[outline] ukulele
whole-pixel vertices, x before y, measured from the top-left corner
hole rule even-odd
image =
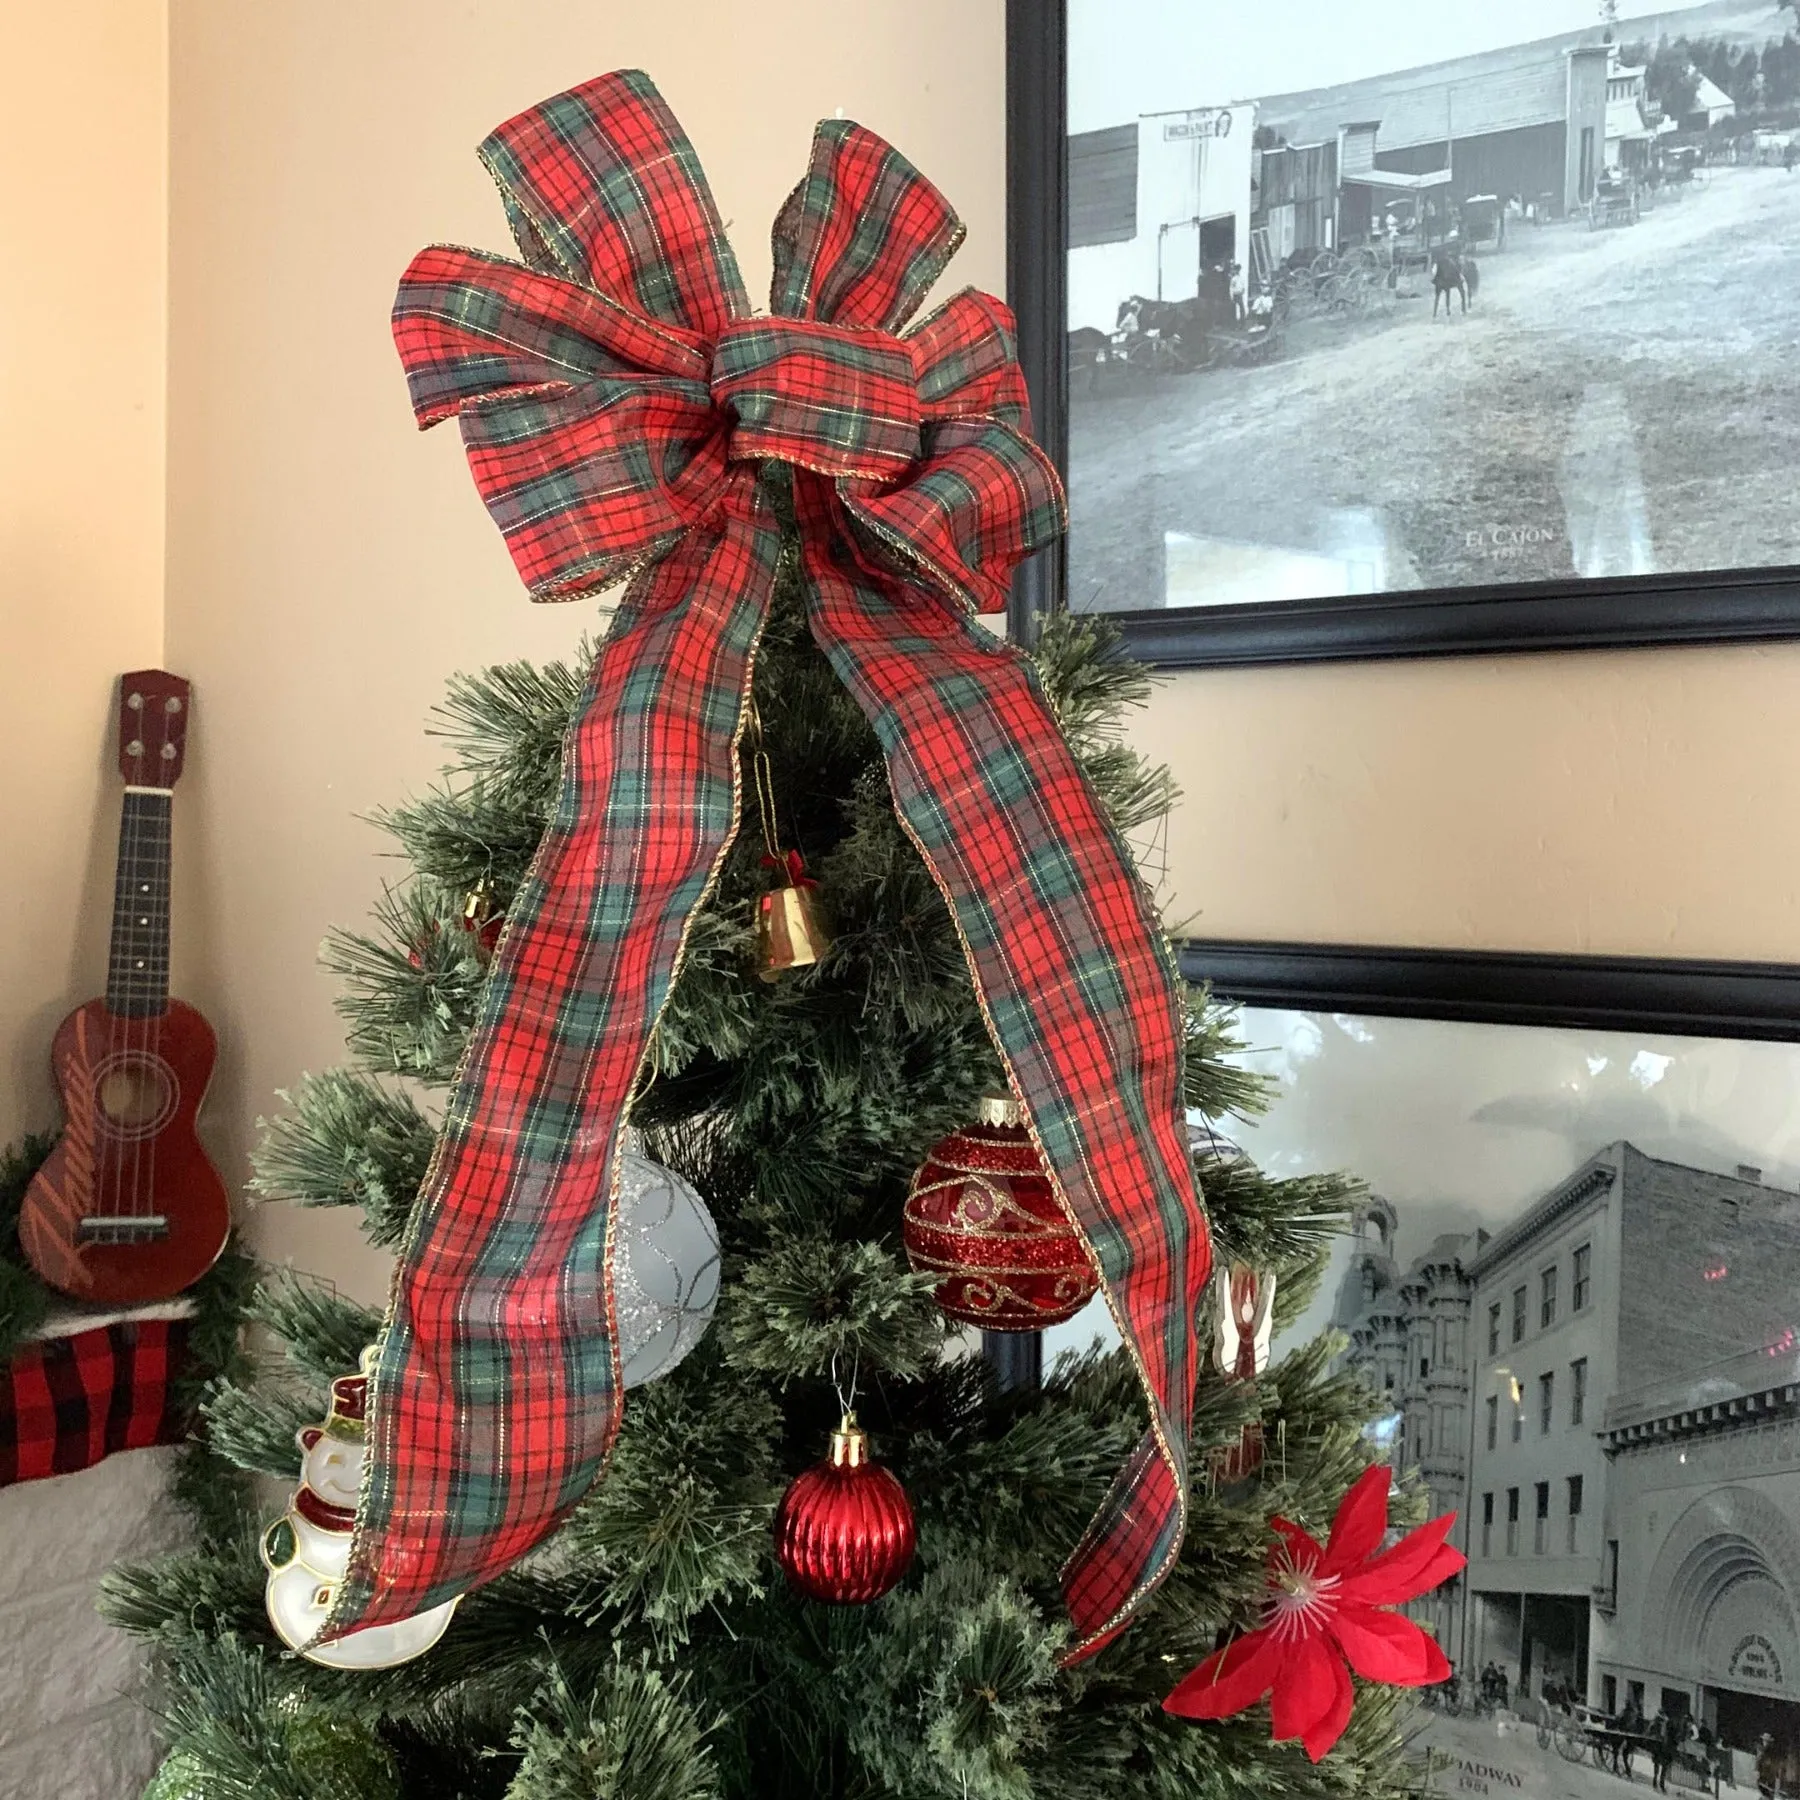
[[[69,1014],[54,1037],[50,1056],[66,1119],[61,1137],[24,1196],[18,1227],[22,1251],[44,1282],[79,1301],[120,1306],[169,1298],[197,1280],[222,1252],[230,1226],[229,1196],[194,1132],[196,1115],[215,1064],[215,1033],[199,1012],[168,994],[171,792],[183,766],[190,684],[159,670],[126,674],[120,679],[120,770],[125,779],[106,994]]]

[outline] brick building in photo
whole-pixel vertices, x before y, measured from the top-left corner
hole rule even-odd
[[[1800,1746],[1800,1194],[1767,1187],[1753,1168],[1729,1176],[1649,1156],[1615,1141],[1494,1232],[1440,1237],[1402,1273],[1392,1251],[1396,1212],[1384,1201],[1367,1208],[1335,1316],[1351,1342],[1343,1360],[1394,1400],[1386,1435],[1396,1464],[1418,1469],[1438,1509],[1458,1507],[1457,1541],[1470,1558],[1463,1581],[1417,1608],[1467,1675],[1493,1660],[1507,1670],[1514,1695],[1536,1696],[1553,1679],[1613,1713],[1634,1698],[1645,1713],[1686,1711],[1741,1750],[1765,1731]]]
[[[1356,1369],[1373,1389],[1389,1398],[1390,1409],[1377,1435],[1395,1467],[1416,1469],[1429,1489],[1432,1514],[1464,1510],[1469,1432],[1468,1287],[1463,1266],[1486,1234],[1442,1234],[1402,1272],[1391,1251],[1398,1220],[1393,1205],[1376,1195],[1357,1207],[1353,1220],[1356,1246],[1334,1309],[1334,1325],[1351,1339],[1343,1364]],[[1406,1609],[1448,1646],[1460,1641],[1464,1586],[1460,1577]],[[1461,1517],[1455,1541],[1461,1542]]]

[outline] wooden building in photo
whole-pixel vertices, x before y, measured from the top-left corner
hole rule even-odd
[[[1563,37],[1324,88],[1158,113],[1068,137],[1068,322],[1070,329],[1114,329],[1122,302],[1133,296],[1170,301],[1192,298],[1206,273],[1239,264],[1252,284],[1267,280],[1275,267],[1378,237],[1388,214],[1399,210],[1432,242],[1447,229],[1460,202],[1476,194],[1516,200],[1554,218],[1586,205],[1609,155],[1609,45]]]
[[[1556,38],[1323,88],[1260,99],[1258,122],[1277,144],[1339,143],[1339,232],[1345,244],[1367,236],[1381,217],[1384,176],[1404,178],[1387,189],[1398,193],[1424,185],[1441,188],[1449,204],[1480,193],[1544,207],[1555,217],[1577,208],[1591,196],[1606,151],[1609,47],[1602,42],[1574,44]]]
[[[1068,327],[1111,330],[1121,302],[1134,295],[1168,302],[1194,298],[1205,271],[1250,264],[1255,106],[1247,103],[1144,115],[1131,124],[1071,136],[1068,142],[1069,206]]]

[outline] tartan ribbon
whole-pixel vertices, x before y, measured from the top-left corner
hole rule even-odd
[[[764,470],[788,471],[813,636],[875,726],[901,821],[951,908],[986,1019],[1064,1205],[1087,1241],[1148,1398],[1152,1426],[1063,1572],[1077,1660],[1114,1635],[1175,1561],[1185,1520],[1196,1313],[1211,1257],[1180,1114],[1181,1025],[1172,961],[1142,882],[1063,738],[1027,659],[973,622],[1003,604],[1013,566],[1062,529],[1062,490],[1034,443],[1007,308],[968,290],[899,336],[957,247],[963,228],[938,192],[877,136],[842,120],[819,125],[807,174],[776,219],[772,318],[754,318],[695,152],[647,76],[629,71],[599,78],[517,116],[481,146],[524,262],[446,246],[424,250],[402,278],[393,325],[421,426],[458,416],[476,483],[534,598],[570,598],[633,574],[569,728],[558,808],[508,919],[400,1260],[370,1404],[370,1453],[348,1576],[323,1638],[420,1612],[502,1571],[543,1539],[599,1478],[622,1415],[608,1232],[629,1097],[678,969],[689,920],[707,896],[739,824],[738,746],[782,539]]]

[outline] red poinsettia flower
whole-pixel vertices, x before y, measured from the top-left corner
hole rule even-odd
[[[1434,1639],[1402,1614],[1380,1610],[1423,1595],[1465,1566],[1465,1556],[1444,1541],[1457,1515],[1441,1515],[1383,1552],[1391,1471],[1378,1464],[1365,1471],[1340,1503],[1326,1547],[1290,1521],[1277,1517],[1262,1624],[1208,1657],[1164,1700],[1165,1711],[1194,1719],[1218,1719],[1243,1711],[1272,1691],[1273,1737],[1300,1740],[1315,1763],[1335,1744],[1348,1724],[1354,1701],[1349,1669],[1370,1680],[1414,1688],[1447,1679],[1451,1667]]]

